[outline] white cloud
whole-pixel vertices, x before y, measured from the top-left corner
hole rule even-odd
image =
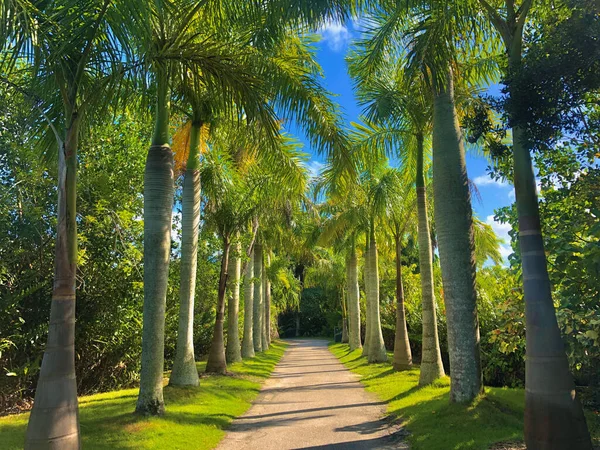
[[[345,25],[337,22],[329,22],[319,30],[324,42],[327,42],[328,46],[332,51],[337,52],[342,51],[349,42],[351,38],[351,33]]]
[[[503,180],[498,180],[492,179],[489,175],[485,174],[478,176],[472,181],[478,186],[478,187],[492,185],[500,187],[509,187],[510,185],[507,181]]]
[[[319,176],[324,166],[324,164],[320,162],[315,160],[312,160],[308,162],[307,167],[309,174],[311,178],[315,178]]]
[[[504,261],[508,261],[508,256],[512,253],[512,249],[510,245],[511,238],[510,237],[509,232],[512,228],[510,224],[506,223],[501,223],[495,220],[493,215],[488,215],[486,219],[486,224],[490,225],[498,237],[502,239],[505,243],[500,244],[500,253]]]

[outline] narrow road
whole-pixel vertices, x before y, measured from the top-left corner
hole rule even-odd
[[[408,449],[403,440],[402,428],[384,419],[385,405],[379,401],[358,382],[358,377],[345,368],[330,352],[325,340],[291,340],[285,353],[272,375],[265,383],[256,401],[246,414],[236,419],[218,448],[224,450],[255,449],[259,450],[306,449]]]

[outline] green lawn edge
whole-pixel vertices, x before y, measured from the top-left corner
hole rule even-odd
[[[287,343],[278,340],[272,342],[270,349],[251,358],[228,366],[228,375],[202,375],[199,387],[176,388],[167,386],[164,391],[166,410],[165,416],[144,418],[133,414],[139,388],[128,389],[80,397],[80,423],[83,449],[214,449],[224,436],[233,419],[245,413],[259,393],[262,384],[270,375],[284,353]],[[0,417],[0,441],[2,450],[22,449],[29,413]],[[198,362],[198,370],[203,374],[206,362]]]
[[[449,399],[450,381],[448,377],[439,380],[431,386],[418,387],[419,371],[418,365],[409,371],[395,372],[391,365],[391,353],[387,363],[377,364],[368,364],[366,358],[361,357],[361,350],[350,351],[348,344],[330,343],[328,348],[347,368],[360,376],[361,383],[365,385],[367,391],[374,393],[379,399],[387,404],[387,412],[392,418],[400,420],[409,434],[407,438],[412,450],[472,450],[484,450],[499,442],[523,442],[524,389],[486,387],[485,392],[470,405],[450,404]],[[586,411],[587,420],[596,444],[600,436],[600,418],[597,412]]]

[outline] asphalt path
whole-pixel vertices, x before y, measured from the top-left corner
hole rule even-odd
[[[234,420],[218,449],[227,450],[255,449],[260,450],[309,449],[409,449],[404,440],[405,434],[401,426],[385,418],[385,405],[377,400],[374,395],[367,392],[359,382],[357,376],[346,369],[328,349],[326,340],[290,340],[285,353],[269,379],[265,382],[257,399],[247,413]]]

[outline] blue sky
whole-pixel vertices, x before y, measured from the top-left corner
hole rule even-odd
[[[350,22],[346,25],[331,23],[320,31],[322,39],[317,45],[319,62],[323,68],[325,75],[324,83],[327,89],[335,95],[335,99],[340,105],[347,123],[358,120],[361,111],[353,92],[351,80],[347,73],[347,68],[344,58],[352,39],[358,38],[360,33],[357,29],[356,24]],[[481,195],[481,201],[473,197],[473,208],[475,213],[480,219],[489,223],[500,237],[504,238],[506,243],[501,250],[505,260],[510,252],[508,232],[511,226],[493,222],[494,209],[511,204],[514,200],[514,192],[511,184],[494,181],[486,174],[487,159],[479,155],[467,153],[467,168],[469,176],[476,184]],[[313,174],[318,172],[324,160],[322,156],[316,154],[302,135],[297,137],[304,143],[304,151],[310,155],[309,168]]]

